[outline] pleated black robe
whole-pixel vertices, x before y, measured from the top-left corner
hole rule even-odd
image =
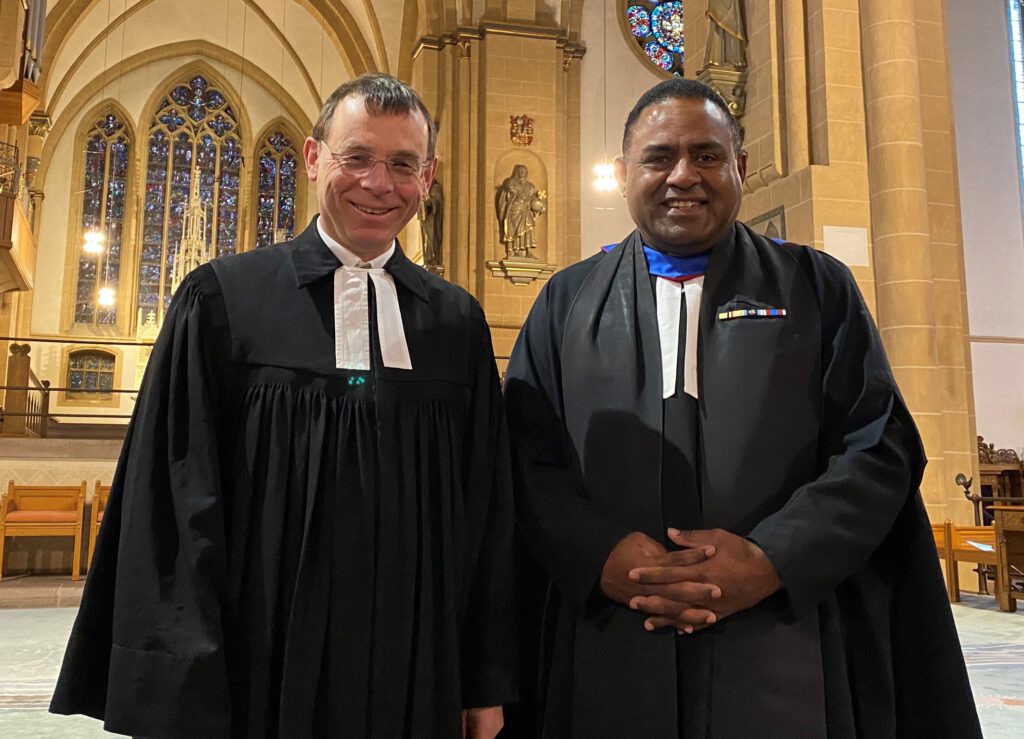
[[[672,432],[665,417],[655,301],[637,233],[618,246],[556,274],[540,295],[517,343],[505,379],[520,532],[538,571],[520,571],[524,602],[523,654],[538,655],[524,673],[524,700],[510,718],[516,736],[553,738],[856,737],[980,736],[977,717],[918,488],[925,460],[915,425],[898,392],[875,328],[848,268],[815,249],[772,243],[741,225],[712,250],[704,284],[698,345],[699,395],[696,423],[697,489],[673,489],[662,473]],[[697,495],[700,510],[682,525],[726,529],[758,543],[781,574],[784,591],[693,636],[644,632],[643,616],[602,596],[597,583],[606,555],[623,536],[636,529],[665,542],[666,517]],[[786,316],[720,318],[732,310],[786,309]]]
[[[414,266],[398,249],[385,268],[394,277],[414,370],[382,367],[371,296],[372,372],[335,369],[332,273],[340,264],[319,237],[314,222],[294,242],[214,261],[194,271],[179,287],[151,357],[112,488],[94,559],[50,711],[102,717],[108,730],[151,737],[460,737],[461,708],[501,704],[515,697],[512,631],[512,502],[502,401],[488,330],[480,307],[466,292]]]

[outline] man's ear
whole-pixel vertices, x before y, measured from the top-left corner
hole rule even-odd
[[[311,137],[307,137],[303,146],[303,155],[307,178],[310,181],[316,181],[318,172],[319,150],[319,142],[315,139]]]
[[[747,171],[747,160],[748,156],[746,150],[740,150],[736,157],[737,163],[737,169],[739,173],[741,183],[745,182]]]
[[[431,186],[435,177],[438,165],[438,161],[435,157],[424,169],[423,178],[423,192],[424,196]]]
[[[621,194],[624,198],[626,195],[626,162],[624,156],[619,155],[614,159],[613,164],[615,177]]]

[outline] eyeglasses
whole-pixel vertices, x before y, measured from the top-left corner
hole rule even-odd
[[[429,163],[414,157],[407,157],[401,156],[386,158],[378,158],[368,153],[358,151],[340,154],[335,152],[322,141],[319,142],[329,154],[332,162],[346,174],[356,177],[362,177],[367,175],[380,163],[384,163],[392,181],[396,183],[407,183],[415,180]]]

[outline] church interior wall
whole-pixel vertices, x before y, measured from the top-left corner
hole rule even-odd
[[[598,192],[593,187],[595,165],[610,161],[620,154],[623,128],[627,116],[640,94],[663,79],[647,64],[641,61],[626,44],[634,42],[623,33],[620,22],[621,4],[610,0],[590,0],[585,3],[581,21],[581,35],[585,39],[587,50],[581,62],[580,131],[580,169],[581,183],[580,208],[581,258],[595,254],[604,245],[619,241],[634,229],[625,203],[617,187],[610,191]]]
[[[270,121],[284,118],[304,137],[324,96],[369,61],[381,69],[407,73],[439,121],[439,174],[445,187],[445,277],[471,290],[485,307],[498,355],[507,355],[544,279],[523,286],[494,275],[487,264],[503,256],[493,198],[515,163],[527,163],[532,183],[549,192],[548,209],[538,220],[538,258],[561,268],[625,236],[634,227],[619,191],[597,192],[592,167],[619,154],[623,123],[637,96],[663,78],[640,59],[621,23],[621,3],[610,0],[487,0],[434,2],[345,0],[324,23],[319,0],[285,3],[226,0],[197,3],[113,0],[91,5],[70,27],[47,76],[43,109],[54,121],[40,172],[46,195],[41,211],[35,291],[4,298],[0,326],[16,322],[40,337],[67,335],[66,302],[74,287],[78,147],[82,127],[101,101],[113,97],[130,114],[136,152],[144,148],[153,95],[175,71],[201,62],[224,82],[245,117],[245,152]],[[999,446],[1024,447],[1024,326],[1024,306],[1017,297],[1024,274],[1024,236],[1004,0],[916,0],[914,65],[917,77],[929,286],[913,304],[900,306],[879,257],[898,232],[877,239],[874,203],[887,176],[899,179],[912,162],[870,177],[870,136],[891,135],[905,120],[891,114],[870,130],[871,106],[887,107],[883,89],[868,90],[864,10],[880,0],[746,0],[749,71],[744,119],[750,156],[741,218],[786,238],[831,252],[849,265],[880,324],[911,407],[921,416],[932,465],[927,485],[932,516],[957,518],[947,477],[972,466],[975,404],[980,432]],[[708,28],[703,0],[687,1],[686,77],[695,77],[702,64]],[[35,343],[32,366],[57,381],[64,361],[64,346]],[[135,347],[120,347],[117,386],[134,387],[142,357]],[[532,116],[535,138],[526,150],[510,143],[509,115]],[[414,219],[400,237],[411,258],[421,257],[420,225]],[[315,189],[301,178],[306,207],[295,215],[300,230],[316,210]],[[252,205],[242,216],[243,234],[251,234]],[[930,367],[914,368],[922,345]],[[129,412],[132,400],[126,397],[112,412]],[[107,23],[123,14],[127,19],[104,34]],[[94,334],[68,335],[85,346]],[[54,410],[73,410],[57,396]],[[145,29],[161,28],[159,44]],[[926,325],[911,338],[917,317]],[[244,186],[252,190],[250,161]]]
[[[979,409],[979,432],[1001,447],[1021,448],[1024,444],[1024,426],[1019,421],[1021,406],[1015,392],[1024,364],[1024,307],[1014,298],[1024,277],[1024,241],[1021,224],[1020,173],[1014,117],[1008,28],[1004,3],[988,0],[970,13],[951,2],[951,14],[959,14],[964,31],[951,39],[951,52],[954,57],[954,82],[958,94],[957,119],[965,245],[973,354],[979,372],[974,387]]]
[[[958,31],[948,37],[955,105],[956,149],[959,170],[968,309],[978,433],[999,448],[1024,449],[1024,389],[1020,383],[1024,373],[1024,303],[1019,299],[1024,281],[1024,225],[1022,221],[1021,171],[1016,128],[1007,9],[1005,0],[981,0],[969,4],[948,0],[949,24]]]

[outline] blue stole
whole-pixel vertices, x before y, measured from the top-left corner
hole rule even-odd
[[[706,270],[710,254],[710,250],[699,254],[686,256],[667,254],[643,244],[643,249],[650,274],[676,282],[683,282],[703,275]],[[609,252],[619,244],[611,244],[602,247],[602,251]]]

